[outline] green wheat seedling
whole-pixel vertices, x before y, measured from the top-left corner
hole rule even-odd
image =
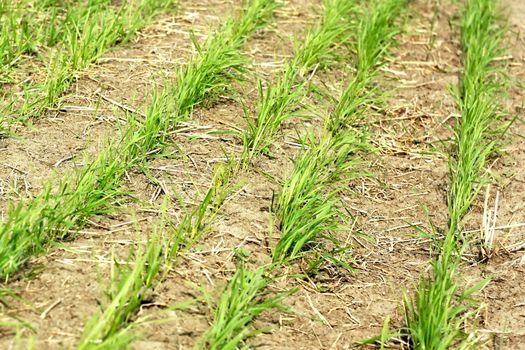
[[[204,198],[192,209],[186,211],[180,222],[178,228],[185,250],[192,248],[195,243],[199,241],[202,236],[211,229],[212,224],[217,217],[221,209],[226,203],[240,189],[241,185],[234,182],[235,171],[239,168],[236,163],[231,159],[225,163],[219,163],[215,169],[211,185],[205,193]]]
[[[306,145],[307,149],[295,160],[293,172],[284,182],[278,197],[276,208],[276,215],[279,219],[281,236],[273,252],[273,262],[281,262],[294,259],[300,256],[305,248],[319,243],[319,239],[324,237],[332,240],[327,233],[341,229],[340,220],[341,215],[336,205],[336,195],[344,188],[343,181],[358,176],[362,176],[363,172],[358,170],[359,158],[358,153],[367,147],[363,143],[362,136],[357,132],[343,132],[334,136],[326,135],[318,143],[311,136],[311,141]]]
[[[295,84],[297,72],[294,68],[290,68],[277,78],[275,85],[271,85],[264,89],[260,81],[258,87],[260,96],[256,110],[256,120],[247,115],[247,128],[242,135],[243,139],[243,152],[242,156],[244,167],[248,166],[251,160],[261,153],[267,153],[267,149],[273,141],[272,139],[280,128],[281,124],[292,116],[290,108],[292,106],[302,99],[304,92],[304,83]]]
[[[138,119],[138,117],[132,114],[128,115],[126,132],[123,137],[127,146],[127,151],[130,159],[138,159],[144,161],[151,157],[154,153],[162,152],[167,144],[167,138],[172,127],[174,120],[167,117],[173,110],[174,106],[170,93],[166,88],[159,91],[154,90],[151,94],[146,105],[143,119]]]
[[[405,4],[406,0],[373,0],[360,20],[357,29],[357,38],[353,48],[356,52],[355,67],[355,75],[343,92],[335,109],[328,120],[328,128],[332,133],[336,133],[341,129],[353,125],[362,119],[366,110],[365,106],[374,100],[374,90],[370,83],[377,74],[378,70],[386,55],[389,48],[393,43],[395,35],[400,31],[396,20]]]
[[[41,60],[45,58],[47,51],[61,40],[68,6],[64,3],[40,1],[33,2],[25,1],[13,2],[7,1],[0,5],[3,9],[0,18],[0,83],[17,83],[16,74],[16,68],[29,57]],[[22,90],[22,96],[13,95],[12,90],[1,91],[0,96],[4,102],[0,109],[0,138],[8,137],[10,126],[19,114],[24,115],[34,107],[38,93],[34,87],[21,86]]]
[[[349,19],[355,6],[353,1],[343,0],[326,0],[324,8],[324,12],[321,21],[312,29],[308,31],[301,45],[296,45],[294,52],[294,58],[287,64],[282,73],[278,75],[274,83],[264,89],[262,83],[259,81],[259,99],[255,113],[255,118],[247,115],[248,127],[242,135],[243,141],[243,152],[242,156],[244,167],[259,154],[267,151],[268,146],[272,144],[274,138],[281,125],[293,115],[291,108],[299,103],[306,92],[307,82],[302,79],[304,75],[312,70],[315,66],[329,62],[330,55],[334,53],[335,44],[345,43],[353,23]]]
[[[167,250],[165,246],[169,241],[160,233],[165,224],[161,222],[154,232],[148,239],[145,249],[139,246],[137,252],[133,252],[133,256],[129,258],[127,264],[118,264],[115,257],[111,268],[110,283],[106,292],[110,303],[105,306],[103,312],[94,316],[86,325],[77,349],[111,349],[124,348],[136,338],[131,331],[133,324],[132,318],[149,293],[159,282],[159,273],[166,266]]]
[[[488,280],[483,280],[467,288],[462,288],[456,280],[458,262],[457,255],[450,254],[457,249],[452,241],[446,243],[443,251],[432,265],[431,276],[426,276],[422,278],[415,293],[415,297],[411,298],[406,295],[404,300],[406,327],[406,333],[409,338],[411,346],[415,349],[429,349],[436,350],[472,348],[474,338],[465,331],[465,326],[470,318],[477,313],[471,309],[477,304],[472,296],[486,286]]]
[[[265,24],[277,6],[277,2],[273,0],[251,0],[244,9],[239,20],[232,19],[227,21],[217,33],[208,35],[207,39],[201,46],[192,35],[193,42],[197,53],[183,69],[177,71],[173,93],[175,101],[175,109],[174,114],[178,120],[187,118],[195,106],[212,96],[217,96],[231,84],[232,80],[237,78],[236,73],[241,72],[245,59],[240,51],[243,46],[247,36]]]
[[[7,334],[6,329],[12,329],[14,337],[11,347],[15,349],[23,349],[30,350],[35,349],[35,336],[34,338],[35,329],[31,327],[28,323],[26,324],[22,321],[5,321],[0,318],[0,328],[2,328],[4,338]]]
[[[484,280],[462,292],[454,274],[460,263],[460,257],[467,244],[457,239],[460,232],[459,224],[479,192],[482,185],[488,181],[483,174],[487,159],[497,148],[497,135],[501,135],[502,121],[499,117],[497,99],[501,92],[505,80],[501,78],[502,69],[495,60],[502,52],[502,38],[506,29],[501,24],[494,2],[490,0],[468,0],[461,21],[461,44],[463,52],[463,72],[458,90],[454,93],[461,116],[457,119],[454,129],[454,154],[450,158],[449,164],[451,179],[451,185],[448,198],[448,228],[438,259],[433,264],[432,274],[421,281],[414,300],[406,298],[405,302],[407,331],[412,347],[419,349],[430,349],[471,348],[475,345],[473,341],[475,334],[466,332],[464,324],[475,313],[471,309],[475,305],[472,294],[482,289],[489,281]]]
[[[212,325],[195,348],[203,348],[213,350],[234,350],[239,348],[246,339],[266,331],[265,329],[253,329],[249,327],[253,320],[263,312],[273,309],[283,309],[281,302],[287,293],[273,293],[268,290],[268,286],[272,282],[272,278],[267,276],[268,272],[266,268],[262,267],[253,272],[247,270],[240,264],[235,273],[222,292],[216,304],[211,301],[209,295],[207,298],[213,313]]]

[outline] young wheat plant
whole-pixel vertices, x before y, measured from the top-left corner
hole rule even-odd
[[[165,201],[162,211],[163,216],[152,234],[148,239],[145,247],[132,248],[127,263],[119,264],[114,254],[111,268],[110,281],[106,292],[109,303],[105,305],[103,311],[94,315],[90,321],[86,323],[84,332],[77,347],[78,350],[91,349],[111,349],[124,348],[135,339],[135,335],[131,332],[134,324],[131,319],[149,293],[160,281],[160,272],[170,266],[168,253],[173,242],[178,240],[177,236],[167,237],[163,234],[167,201]]]
[[[250,329],[249,324],[259,315],[267,310],[283,308],[281,302],[287,293],[273,293],[267,290],[272,278],[267,276],[268,272],[266,268],[262,267],[253,272],[247,270],[240,264],[235,273],[221,294],[218,301],[215,305],[211,300],[208,301],[213,312],[213,319],[212,326],[204,335],[198,347],[213,350],[237,350],[244,340],[265,331],[265,329]]]
[[[336,205],[336,196],[344,187],[345,181],[364,174],[358,167],[360,160],[358,153],[366,148],[361,135],[356,132],[342,132],[334,136],[327,134],[317,143],[312,135],[309,143],[305,145],[306,149],[295,161],[293,172],[284,182],[278,197],[276,208],[276,215],[280,221],[280,238],[273,252],[273,262],[282,262],[299,257],[305,247],[314,244],[319,244],[318,240],[324,235],[333,241],[328,232],[341,230],[339,210]]]
[[[355,66],[355,73],[353,79],[344,90],[334,111],[328,121],[328,129],[334,134],[352,125],[361,120],[366,110],[365,106],[374,100],[374,89],[370,83],[376,75],[388,52],[389,47],[394,43],[394,37],[399,31],[399,27],[396,21],[400,14],[406,0],[373,0],[358,23],[356,43],[352,45],[356,53]]]

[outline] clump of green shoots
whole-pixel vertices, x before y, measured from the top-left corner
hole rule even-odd
[[[312,29],[308,31],[301,45],[296,45],[293,59],[287,64],[282,73],[278,75],[275,82],[264,89],[262,83],[259,81],[259,99],[255,113],[255,118],[247,117],[248,126],[243,135],[243,153],[242,158],[245,166],[260,153],[266,152],[281,124],[292,116],[291,107],[299,103],[305,93],[307,82],[303,81],[302,77],[317,65],[326,63],[329,57],[334,51],[336,44],[345,42],[352,26],[349,18],[355,5],[353,1],[341,0],[326,0],[324,7],[324,12],[321,21]]]
[[[252,337],[265,331],[265,329],[249,329],[249,324],[262,313],[271,309],[283,309],[281,302],[287,293],[273,293],[267,290],[273,278],[268,276],[267,268],[262,267],[253,272],[246,270],[241,264],[237,267],[236,271],[224,289],[216,305],[208,298],[208,302],[213,312],[213,320],[212,325],[204,335],[199,347],[212,350],[236,350],[245,339]]]
[[[425,276],[421,279],[413,299],[405,295],[404,304],[405,310],[406,330],[411,346],[415,349],[430,349],[434,350],[457,349],[465,349],[473,346],[474,338],[463,329],[472,313],[469,309],[474,303],[473,294],[479,291],[488,283],[484,280],[463,290],[455,280],[458,265],[457,256],[451,254],[451,250],[455,249],[453,243],[447,242],[452,248],[444,247],[443,251],[432,265],[431,278]]]
[[[191,58],[189,63],[177,71],[175,75],[175,82],[168,84],[163,90],[154,92],[146,109],[144,120],[140,122],[134,119],[132,129],[137,130],[134,134],[135,142],[131,142],[135,150],[140,150],[146,155],[163,146],[169,130],[175,128],[179,122],[188,118],[195,106],[213,98],[229,85],[235,77],[235,72],[242,70],[243,59],[240,51],[247,37],[267,23],[269,18],[277,6],[277,2],[273,0],[251,0],[242,11],[239,19],[230,19],[223,24],[217,33],[210,34],[204,43],[200,44],[192,37],[197,53]]]
[[[161,209],[161,217],[152,234],[148,237],[145,248],[139,246],[137,251],[135,247],[130,248],[130,256],[126,263],[118,263],[114,254],[109,283],[106,293],[108,303],[101,312],[96,314],[86,323],[84,332],[76,349],[109,349],[126,348],[137,336],[133,331],[138,321],[133,319],[138,309],[152,291],[162,282],[173,265],[173,259],[177,256],[183,238],[180,230],[172,230],[172,226],[167,224],[166,213],[168,200],[166,196]],[[184,307],[183,303],[176,307]]]
[[[489,282],[484,280],[469,288],[462,291],[454,275],[465,247],[457,238],[460,233],[460,221],[466,213],[486,180],[483,174],[487,159],[496,149],[497,141],[495,137],[501,129],[502,122],[499,116],[497,98],[502,89],[501,68],[494,60],[502,53],[501,44],[505,29],[499,20],[495,3],[491,0],[468,0],[461,19],[461,44],[463,52],[463,72],[455,98],[462,117],[457,119],[454,129],[454,155],[450,157],[449,165],[451,177],[451,185],[448,198],[448,228],[439,256],[433,264],[432,275],[421,281],[414,300],[406,298],[405,302],[407,330],[411,346],[418,349],[430,349],[470,348],[474,346],[473,334],[466,332],[464,328],[467,319],[474,313],[469,310],[473,303],[472,295],[484,287]]]
[[[231,196],[235,193],[239,186],[233,182],[237,166],[231,158],[225,163],[219,163],[216,167],[211,185],[198,205],[190,211],[186,211],[178,227],[181,232],[181,237],[184,237],[184,246],[188,249],[192,247],[210,228],[212,223],[216,218],[220,210]]]
[[[148,239],[145,250],[139,246],[138,251],[129,258],[127,263],[119,264],[114,256],[111,268],[110,284],[106,292],[109,302],[101,313],[95,315],[86,325],[77,349],[110,349],[125,348],[135,337],[131,332],[132,318],[155,284],[159,282],[158,275],[166,263],[165,246],[166,242],[158,230]]]
[[[153,0],[136,0],[125,2],[115,8],[111,6],[111,1],[104,0],[97,10],[87,10],[80,9],[78,15],[74,10],[68,14],[73,20],[66,21],[64,44],[68,57],[61,55],[57,59],[74,71],[82,70],[98,59],[108,48],[118,43],[125,43],[156,14],[173,6],[174,0],[165,1],[161,3]],[[92,12],[96,11],[96,15]]]
[[[264,25],[277,6],[277,2],[273,0],[251,0],[238,20],[232,19],[225,22],[217,33],[209,35],[206,41],[201,46],[192,35],[192,39],[198,54],[183,68],[176,73],[176,82],[173,93],[176,107],[174,114],[177,118],[185,119],[189,116],[194,106],[201,103],[210,95],[217,95],[228,86],[235,77],[235,72],[240,72],[245,61],[240,51],[248,35]]]
[[[328,129],[333,133],[337,133],[340,129],[350,127],[361,119],[366,110],[365,106],[373,100],[374,89],[370,84],[377,74],[378,69],[383,62],[389,48],[393,44],[395,35],[399,32],[399,26],[395,23],[404,5],[406,0],[387,0],[383,1],[375,0],[370,2],[370,6],[359,21],[356,34],[357,38],[353,48],[356,52],[355,67],[355,73],[353,79],[347,86],[340,97],[339,101],[328,122]]]
[[[326,135],[317,143],[311,135],[311,140],[305,145],[306,149],[295,161],[293,172],[284,182],[277,201],[276,210],[276,215],[280,220],[280,232],[281,236],[273,252],[273,262],[281,262],[299,257],[305,247],[312,244],[318,244],[318,239],[329,232],[341,230],[339,210],[336,205],[336,196],[344,187],[345,180],[364,174],[356,166],[361,162],[357,153],[365,148],[361,135],[356,132],[343,132],[334,136]]]

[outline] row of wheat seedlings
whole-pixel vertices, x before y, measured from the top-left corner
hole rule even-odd
[[[49,47],[46,53],[40,55],[44,60],[47,71],[44,81],[22,84],[20,92],[9,96],[6,105],[1,113],[4,117],[4,123],[23,122],[30,117],[38,117],[45,108],[55,107],[63,93],[67,91],[76,78],[77,73],[96,61],[107,49],[113,45],[126,42],[156,14],[172,6],[173,0],[160,2],[155,0],[130,0],[116,6],[109,0],[103,0],[77,4],[70,4],[65,11],[62,22],[51,28],[43,29],[53,33],[48,33],[48,41],[53,39],[51,43],[55,47]],[[30,33],[26,40],[32,40]],[[31,45],[38,45],[36,41]]]
[[[358,153],[366,148],[362,132],[356,129],[351,129],[352,123],[358,120],[366,110],[373,95],[370,84],[380,64],[398,29],[394,21],[404,4],[404,0],[383,0],[372,2],[359,22],[357,30],[355,73],[353,78],[342,93],[334,110],[325,121],[325,129],[317,141],[313,132],[307,139],[306,149],[296,161],[292,173],[284,182],[277,201],[276,214],[280,221],[281,236],[273,252],[273,261],[283,261],[297,258],[306,246],[311,246],[323,237],[337,243],[329,233],[343,229],[340,225],[340,214],[335,201],[336,195],[344,189],[344,185],[350,178],[364,174],[358,167],[359,160]]]
[[[414,297],[405,299],[406,317],[406,331],[413,349],[426,349],[475,348],[478,340],[473,327],[468,327],[471,318],[475,313],[473,295],[489,282],[483,281],[464,289],[456,276],[463,252],[468,243],[462,236],[460,223],[483,186],[487,184],[486,164],[488,159],[498,147],[505,122],[501,118],[499,101],[505,82],[503,67],[496,59],[503,53],[502,44],[505,28],[498,13],[496,1],[488,0],[468,0],[461,15],[461,44],[463,69],[459,84],[453,92],[460,115],[455,122],[452,154],[449,163],[451,183],[448,195],[448,227],[436,261],[432,265],[431,275],[422,279]]]
[[[227,21],[215,35],[210,35],[191,62],[177,72],[177,82],[166,86],[163,90],[154,93],[145,110],[145,118],[139,119],[131,115],[119,141],[107,143],[95,159],[85,159],[83,169],[65,175],[59,182],[49,181],[45,187],[35,198],[10,206],[5,219],[0,228],[0,277],[6,280],[16,272],[34,255],[40,252],[52,241],[74,237],[75,233],[90,217],[118,209],[118,202],[123,198],[120,189],[123,174],[132,167],[143,164],[154,153],[163,147],[168,131],[188,115],[194,106],[224,87],[227,81],[233,79],[233,71],[242,62],[240,50],[246,37],[266,22],[276,5],[274,0],[251,0],[238,20]]]
[[[247,36],[264,24],[276,6],[276,2],[268,0],[253,0],[244,8],[240,18],[227,21],[218,32],[210,35],[204,44],[199,46],[198,53],[189,64],[177,72],[177,80],[174,84],[168,83],[162,91],[155,93],[146,111],[144,120],[138,121],[131,115],[120,145],[104,148],[105,151],[115,150],[112,164],[121,164],[110,177],[115,180],[105,187],[109,190],[116,189],[124,171],[133,166],[140,165],[155,152],[162,148],[168,131],[181,120],[187,118],[194,106],[213,96],[234,78],[232,70],[240,68],[242,63],[240,51]],[[144,249],[140,247],[137,251],[132,250],[128,264],[119,266],[113,265],[108,290],[109,300],[100,313],[95,314],[90,322],[86,324],[84,333],[78,345],[78,349],[111,349],[124,347],[135,338],[132,330],[136,323],[132,319],[145,296],[164,278],[178,258],[191,248],[210,227],[224,204],[238,186],[231,181],[237,166],[230,160],[217,166],[212,180],[212,184],[199,204],[193,208],[186,208],[177,227],[170,226],[166,228],[162,220],[156,231],[149,238]],[[90,206],[100,211],[106,204],[100,202]],[[78,226],[80,222],[76,220],[71,226]],[[84,218],[90,217],[90,213],[85,213]]]
[[[262,153],[268,153],[268,148],[274,141],[275,135],[283,123],[294,115],[293,110],[301,101],[307,90],[308,81],[305,76],[309,74],[315,67],[328,65],[334,58],[334,48],[340,43],[346,42],[350,34],[349,28],[353,19],[350,15],[356,5],[353,0],[326,0],[324,4],[324,13],[321,21],[306,33],[303,40],[296,44],[292,58],[278,75],[273,83],[264,88],[262,82],[258,82],[259,92],[259,100],[255,110],[254,117],[247,115],[248,128],[242,133],[243,145],[243,163],[246,167],[256,156]]]
[[[288,106],[302,95],[303,83],[298,78],[316,64],[326,64],[328,49],[348,36],[348,32],[355,32],[358,37],[355,44],[357,73],[342,95],[335,110],[326,121],[320,142],[312,134],[306,143],[304,152],[296,159],[293,173],[285,181],[278,200],[276,214],[280,220],[281,237],[272,253],[273,264],[250,271],[240,264],[216,303],[209,301],[213,314],[212,326],[204,335],[199,346],[211,349],[236,349],[247,338],[267,330],[250,328],[251,322],[264,311],[275,308],[283,308],[282,301],[292,291],[272,292],[267,288],[275,279],[275,269],[301,255],[305,247],[323,233],[327,235],[333,230],[343,229],[339,222],[334,198],[343,184],[351,175],[362,174],[356,168],[357,158],[352,158],[358,151],[366,148],[361,132],[342,127],[350,125],[350,117],[357,119],[372,97],[370,84],[397,30],[394,21],[404,4],[403,0],[374,1],[372,5],[361,8],[367,12],[360,21],[341,20],[356,14],[359,7],[347,1],[326,1],[323,22],[308,34],[303,47],[295,50],[297,55],[277,80],[277,84],[268,88],[266,93],[261,93],[257,118],[250,126],[249,135],[257,135],[252,143],[245,144],[245,158],[240,161],[248,161],[268,146],[282,121],[289,117]],[[362,90],[354,96],[347,91],[354,91],[358,85]],[[357,103],[357,107],[350,111],[351,103]],[[340,122],[334,124],[333,119],[337,117]]]

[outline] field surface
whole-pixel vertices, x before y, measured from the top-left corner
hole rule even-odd
[[[525,85],[525,0],[318,0],[72,1],[0,1],[0,349],[384,349],[525,349],[525,122],[523,89]]]

